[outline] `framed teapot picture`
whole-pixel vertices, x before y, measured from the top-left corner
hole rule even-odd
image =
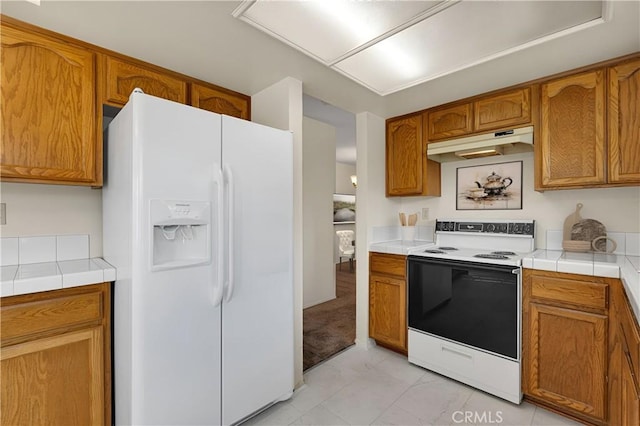
[[[499,163],[457,168],[456,179],[456,210],[503,210],[522,209],[522,175],[523,161]]]

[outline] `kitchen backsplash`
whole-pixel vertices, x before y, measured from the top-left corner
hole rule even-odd
[[[635,256],[640,256],[640,233],[607,232],[607,237],[615,241],[617,248],[612,252],[616,254]],[[545,248],[548,250],[562,250],[563,234],[563,230],[546,230],[546,244]],[[607,246],[607,252],[611,249],[612,245],[609,242]]]
[[[389,241],[400,240],[402,237],[402,226],[375,226],[370,228],[369,235],[369,243],[375,243]],[[434,241],[434,233],[435,229],[434,226],[424,225],[417,225],[415,228],[414,240],[430,242]]]
[[[80,259],[88,259],[90,252],[89,235],[83,234],[73,235],[37,236],[23,237],[6,237],[0,238],[0,266],[61,261]]]

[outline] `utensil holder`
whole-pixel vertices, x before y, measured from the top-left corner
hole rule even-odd
[[[415,226],[403,226],[401,227],[402,231],[402,240],[405,241],[412,241],[414,240],[415,232]]]

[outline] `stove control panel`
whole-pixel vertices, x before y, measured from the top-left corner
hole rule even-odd
[[[436,220],[436,232],[466,232],[488,234],[497,234],[518,235],[529,236],[533,237],[535,233],[535,221],[519,222],[476,222],[440,221]]]

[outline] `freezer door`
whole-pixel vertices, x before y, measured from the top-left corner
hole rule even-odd
[[[131,355],[132,393],[132,423],[148,425],[199,425],[220,423],[221,308],[215,304],[216,275],[223,256],[216,250],[216,242],[222,237],[214,225],[217,221],[216,193],[223,188],[216,183],[216,168],[220,171],[221,151],[221,116],[151,96],[141,95],[135,110],[134,166],[133,175],[135,215],[134,251],[138,260],[133,264],[132,291],[132,351]],[[170,267],[159,269],[153,260],[153,240],[165,238],[168,245],[190,245],[197,236],[168,226],[154,236],[154,226],[166,219],[151,211],[155,200],[170,200],[160,203],[163,209],[169,208],[179,221],[192,220],[184,209],[202,207],[198,214],[212,215],[199,221],[209,224],[212,244],[208,261],[167,263]],[[191,250],[177,257],[191,260]],[[204,251],[198,248],[192,252],[200,256]],[[116,363],[116,394],[119,389]],[[169,260],[173,249],[165,248]]]
[[[223,115],[223,168],[228,188],[229,216],[228,242],[229,268],[222,311],[222,418],[225,425],[232,424],[260,409],[289,395],[293,389],[294,358],[293,339],[293,179],[292,134]]]

